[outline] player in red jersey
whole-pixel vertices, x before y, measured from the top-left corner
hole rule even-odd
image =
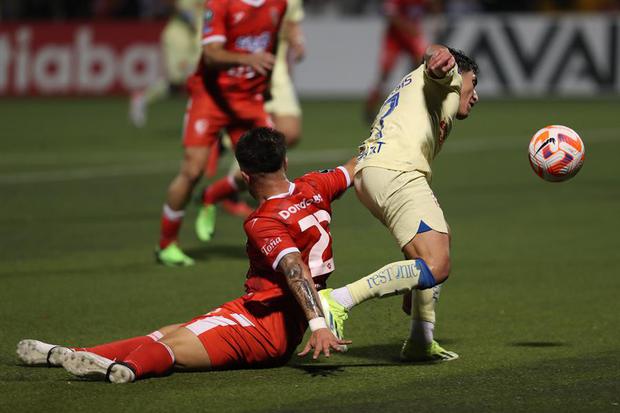
[[[193,265],[193,260],[178,247],[177,240],[186,205],[207,164],[212,172],[218,157],[219,132],[225,128],[233,143],[237,142],[242,133],[253,127],[271,125],[270,120],[264,109],[263,93],[267,90],[269,76],[273,67],[279,29],[287,5],[286,0],[207,0],[205,7],[203,34],[203,54],[196,73],[189,78],[187,84],[190,95],[184,120],[183,142],[185,151],[180,171],[170,184],[162,215],[160,240],[156,255],[158,261],[167,265]],[[212,235],[215,210],[213,204],[237,191],[238,186],[243,184],[240,175],[237,180],[224,178],[212,185],[205,195],[205,202],[212,207],[200,211],[208,224],[201,227],[199,238],[207,241]]]
[[[423,31],[422,19],[430,12],[436,13],[441,9],[438,0],[384,0],[383,9],[388,22],[381,47],[379,76],[366,101],[365,108],[365,117],[369,123],[373,122],[379,106],[384,99],[386,83],[399,57],[403,54],[407,55],[410,59],[413,67],[418,66],[421,62],[428,44]]]
[[[72,348],[55,346],[34,340],[22,340],[18,345],[17,354],[24,363],[34,365],[61,365],[76,376],[126,383],[145,377],[162,376],[173,370],[202,370],[277,366],[286,363],[303,338],[306,329],[309,325],[313,333],[300,356],[312,352],[315,359],[323,352],[328,358],[331,350],[340,351],[349,341],[336,338],[327,327],[317,290],[324,288],[327,278],[334,268],[329,224],[331,220],[331,202],[337,198],[350,186],[355,160],[335,170],[308,174],[291,182],[286,177],[286,150],[284,136],[273,129],[259,128],[249,131],[239,142],[235,152],[251,194],[261,205],[245,222],[244,227],[248,238],[247,251],[250,263],[245,284],[246,294],[188,322],[164,327],[150,334],[88,348]]]

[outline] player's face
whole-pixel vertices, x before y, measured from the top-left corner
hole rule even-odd
[[[457,114],[457,119],[464,119],[468,117],[473,107],[478,101],[478,95],[475,89],[477,82],[477,78],[473,71],[470,71],[462,73],[463,84],[461,89],[460,100],[459,108]]]

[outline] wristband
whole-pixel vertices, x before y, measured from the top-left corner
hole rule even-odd
[[[309,326],[312,332],[313,332],[319,329],[326,328],[327,328],[327,325],[324,317],[319,317],[309,320]]]

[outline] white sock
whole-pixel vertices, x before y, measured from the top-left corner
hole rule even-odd
[[[410,340],[415,343],[429,345],[433,342],[434,323],[426,321],[418,320],[413,319],[411,325]]]
[[[347,311],[351,309],[355,305],[353,298],[350,293],[347,286],[335,289],[331,293],[331,297],[337,302],[341,305],[346,308]]]
[[[164,204],[163,209],[163,213],[165,217],[171,221],[178,221],[183,218],[185,212],[184,210],[176,211],[174,210],[166,204]]]

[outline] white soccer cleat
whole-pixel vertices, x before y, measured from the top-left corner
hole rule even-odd
[[[145,126],[147,121],[146,108],[146,100],[143,92],[133,92],[130,99],[129,117],[133,125],[137,128],[141,128]]]
[[[74,351],[66,347],[56,345],[42,342],[37,340],[29,339],[25,339],[20,341],[17,345],[16,353],[20,361],[27,365],[57,367],[55,366],[62,366],[63,360]]]
[[[80,351],[74,352],[64,359],[63,366],[68,372],[78,377],[94,380],[108,381],[112,383],[129,383],[135,381],[135,373],[129,367],[125,365],[106,358],[93,353]]]

